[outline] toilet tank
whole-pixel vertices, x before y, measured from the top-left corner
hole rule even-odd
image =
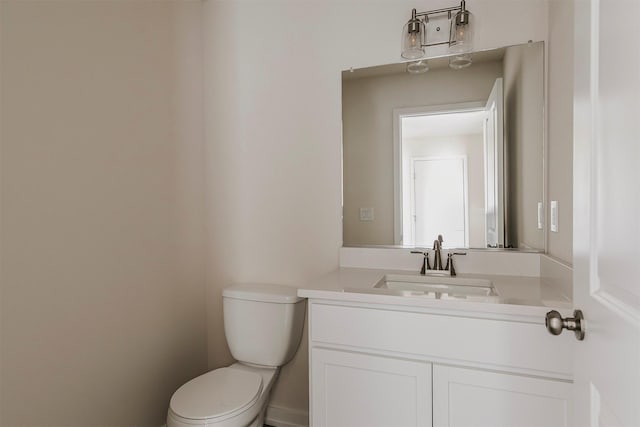
[[[233,286],[223,290],[224,328],[227,342],[233,356],[237,361],[264,366],[282,366],[291,360],[297,351],[301,338],[304,322],[306,303],[305,299],[297,296],[297,289],[280,285],[247,284]]]

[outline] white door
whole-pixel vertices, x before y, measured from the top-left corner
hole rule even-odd
[[[484,123],[485,188],[486,236],[486,246],[491,247],[498,247],[504,244],[504,220],[503,207],[504,203],[503,196],[504,171],[503,118],[503,78],[498,78],[495,82],[486,104],[486,115]]]
[[[444,246],[451,248],[462,248],[467,247],[467,226],[466,161],[465,157],[454,157],[450,158],[436,158],[414,159],[412,165],[414,181],[413,180],[414,240],[416,246],[427,247],[441,234],[444,238]]]
[[[584,0],[575,2],[575,21],[574,170],[574,305],[583,311],[586,322],[586,337],[575,346],[574,426],[640,426],[640,129],[640,55],[638,25],[640,21],[640,2],[636,0]]]

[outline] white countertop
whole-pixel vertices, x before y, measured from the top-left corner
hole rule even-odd
[[[439,300],[417,296],[404,296],[385,294],[383,290],[372,293],[356,292],[360,289],[372,288],[387,274],[420,275],[416,272],[376,269],[347,268],[343,267],[309,282],[299,287],[298,295],[305,298],[364,303],[424,307],[448,310],[530,316],[543,316],[550,309],[555,309],[564,314],[570,314],[572,303],[570,296],[563,293],[561,288],[548,283],[537,277],[526,277],[499,275],[471,274],[458,274],[458,278],[474,278],[491,280],[499,296],[498,301],[491,302],[458,300]]]

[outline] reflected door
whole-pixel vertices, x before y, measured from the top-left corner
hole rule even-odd
[[[485,107],[486,115],[484,122],[485,176],[485,208],[486,246],[496,248],[502,246],[504,241],[503,189],[504,177],[503,114],[503,78],[498,78],[495,82]]]
[[[444,238],[444,245],[448,247],[466,247],[468,238],[467,234],[466,191],[466,160],[463,156],[452,158],[431,158],[413,159],[412,163],[413,181],[414,241],[416,246],[429,247],[440,233]]]

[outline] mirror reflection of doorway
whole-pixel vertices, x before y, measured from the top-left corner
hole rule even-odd
[[[487,113],[484,102],[471,104],[419,108],[408,111],[398,111],[399,147],[396,179],[400,210],[396,217],[401,219],[397,225],[399,245],[430,247],[439,234],[443,234],[445,247],[487,247],[486,227],[487,223],[486,197],[487,193],[486,181]]]
[[[412,186],[413,200],[412,204],[413,214],[413,238],[415,246],[428,247],[440,233],[446,237],[446,246],[451,247],[467,247],[468,243],[467,186],[467,172],[466,155],[446,158],[414,158],[412,162],[413,177]]]
[[[443,234],[445,247],[471,248],[500,247],[504,237],[504,192],[504,160],[502,78],[497,78],[487,100],[469,103],[394,109],[394,182],[395,202],[394,239],[396,244],[429,248],[438,235]]]

